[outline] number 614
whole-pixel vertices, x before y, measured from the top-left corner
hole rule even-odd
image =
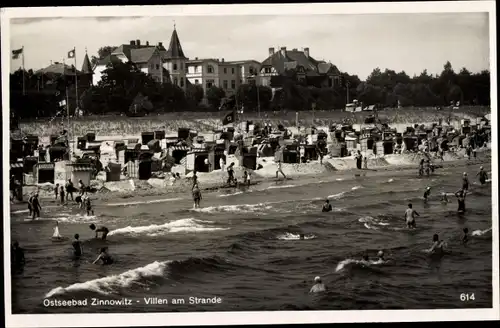
[[[473,301],[475,300],[475,296],[474,293],[469,294],[467,293],[464,293],[460,294],[460,300],[463,301]]]

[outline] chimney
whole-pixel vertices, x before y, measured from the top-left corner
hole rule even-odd
[[[136,41],[132,40],[130,41],[130,45],[135,46],[135,42]]]
[[[198,60],[198,57],[195,57],[195,60]]]
[[[275,51],[274,47],[270,47],[269,50],[269,56],[272,56],[275,52]]]
[[[298,51],[298,49],[296,48],[291,49],[294,51]]]
[[[149,46],[149,41],[146,41],[146,46]]]
[[[304,52],[305,56],[309,58],[309,49],[307,46],[305,49],[304,47]]]
[[[158,45],[159,48],[162,48],[163,46],[162,42],[159,42]]]
[[[281,47],[280,50],[281,50],[281,54],[282,56],[286,56],[286,47]]]
[[[221,62],[224,62],[224,58],[223,59],[222,57]]]
[[[136,45],[139,46],[140,46],[140,40],[136,40]]]

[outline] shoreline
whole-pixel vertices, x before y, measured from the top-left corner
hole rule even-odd
[[[289,181],[294,182],[310,179],[320,179],[332,175],[340,177],[365,174],[369,172],[376,175],[418,169],[418,160],[425,156],[420,153],[390,155],[368,158],[368,169],[356,169],[354,157],[332,158],[323,158],[323,165],[316,161],[300,164],[283,164],[283,172],[292,179],[275,178],[276,167],[273,161],[269,161],[260,169],[252,172],[252,186],[270,183],[277,183]],[[129,179],[116,182],[104,182],[97,180],[92,180],[91,187],[96,187],[97,191],[90,194],[96,204],[113,199],[128,199],[157,197],[180,194],[188,194],[190,198],[191,180],[183,178],[170,185],[169,179],[152,178],[148,180],[133,180]],[[212,193],[227,189],[240,190],[241,187],[228,187],[224,185],[221,170],[208,173],[198,173],[198,180],[203,193]],[[478,159],[465,160],[463,152],[452,153],[442,162],[438,160],[436,164],[442,163],[447,166],[455,167],[482,164],[491,162],[491,150],[488,148],[478,152]],[[11,210],[26,204],[30,193],[38,189],[40,198],[44,204],[59,203],[54,199],[53,184],[44,184],[37,186],[23,186],[23,201],[11,204]],[[244,169],[238,166],[235,170],[235,177],[241,182]]]

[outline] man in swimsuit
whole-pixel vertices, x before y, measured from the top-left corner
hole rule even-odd
[[[328,199],[327,199],[324,204],[322,208],[322,212],[331,212],[332,210],[332,205],[330,204]]]
[[[32,217],[33,221],[36,217],[40,217],[41,206],[38,197],[38,193],[35,193],[35,194],[32,199],[31,206],[32,204]]]
[[[91,202],[90,197],[87,196],[85,199],[85,204],[87,215],[88,216],[92,215],[91,214],[91,212],[93,216],[94,215],[94,211],[93,211]]]
[[[236,181],[234,177],[234,162],[233,162],[227,167],[228,177],[226,184],[231,185],[232,183],[236,183]]]
[[[447,195],[444,191],[441,196],[441,203],[446,204],[449,202],[447,196]]]
[[[483,167],[482,165],[480,168],[480,171],[475,175],[478,176],[479,176],[479,180],[482,186],[483,185],[485,184],[488,177],[486,172]]]
[[[73,195],[74,187],[73,183],[71,179],[68,179],[68,182],[66,184],[66,191],[68,199],[69,199],[69,196],[71,196],[71,200],[74,200]]]
[[[315,283],[310,290],[310,293],[315,293],[324,292],[326,291],[326,287],[322,282],[321,278],[318,275],[314,280]]]
[[[467,178],[467,173],[465,172],[463,173],[462,184],[462,189],[466,192],[468,191],[469,183],[468,176]]]
[[[200,207],[200,202],[202,198],[201,192],[197,184],[193,186],[192,194],[194,203],[194,207],[195,209]]]
[[[61,204],[64,204],[65,202],[65,191],[64,186],[60,186],[59,188],[60,196]]]
[[[34,194],[33,194],[29,197],[28,202],[29,217],[30,216],[32,216],[33,210],[33,204]]]
[[[421,159],[419,166],[419,176],[423,176],[424,172],[424,164],[425,160],[423,159]]]
[[[282,164],[280,160],[278,160],[277,165],[276,178],[277,180],[280,172],[284,178],[284,179],[288,179],[287,178],[283,171],[282,170]]]
[[[443,251],[444,242],[439,240],[439,238],[438,234],[434,234],[433,237],[433,244],[431,248],[430,248],[428,252],[431,254],[441,255],[442,254],[444,250]]]
[[[414,228],[416,228],[415,215],[417,216],[421,216],[412,208],[412,204],[410,203],[408,204],[408,208],[405,212],[405,218],[407,226],[409,229]]]
[[[55,198],[57,201],[59,194],[59,184],[57,183],[54,188]]]
[[[93,263],[94,264],[95,264],[99,261],[101,261],[101,264],[104,265],[109,265],[113,263],[113,259],[111,257],[107,252],[107,248],[101,248],[99,256],[96,259]]]
[[[102,226],[98,228],[93,224],[92,224],[89,226],[91,230],[95,231],[95,238],[98,238],[98,234],[101,233],[102,233],[101,239],[104,240],[106,240],[106,237],[109,232],[109,230],[107,227],[103,226]]]
[[[427,202],[428,200],[429,195],[430,197],[431,188],[432,187],[427,187],[424,193],[424,201]]]
[[[75,240],[73,241],[72,246],[74,249],[74,255],[75,257],[79,257],[83,255],[83,248],[81,243],[79,240],[79,234],[75,234],[74,237]]]
[[[465,211],[465,203],[466,191],[462,189],[456,192],[455,195],[457,199],[458,205],[458,209],[456,210],[460,213],[466,212]]]

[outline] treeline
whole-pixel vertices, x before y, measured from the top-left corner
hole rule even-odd
[[[490,72],[471,73],[464,67],[457,74],[448,61],[439,75],[429,75],[425,69],[419,76],[410,77],[404,72],[397,72],[387,69],[383,71],[376,67],[364,82],[356,76],[342,73],[333,88],[320,88],[307,85],[297,79],[295,71],[289,71],[274,88],[252,84],[244,84],[239,87],[235,95],[228,96],[223,89],[215,86],[208,90],[204,101],[204,91],[200,85],[188,85],[185,90],[170,83],[158,83],[131,63],[115,63],[104,71],[100,82],[84,92],[80,91],[78,104],[75,97],[74,77],[55,76],[35,74],[32,70],[26,71],[19,70],[10,75],[10,86],[11,108],[13,115],[23,119],[65,115],[65,109],[60,104],[68,92],[71,112],[78,106],[84,115],[118,113],[129,115],[142,115],[149,113],[192,111],[212,111],[221,109],[242,108],[247,112],[288,110],[292,111],[311,110],[340,110],[355,99],[366,105],[379,105],[383,107],[436,106],[444,106],[459,102],[464,105],[490,105]],[[23,73],[25,90],[23,95]],[[164,77],[168,80],[168,72]]]

